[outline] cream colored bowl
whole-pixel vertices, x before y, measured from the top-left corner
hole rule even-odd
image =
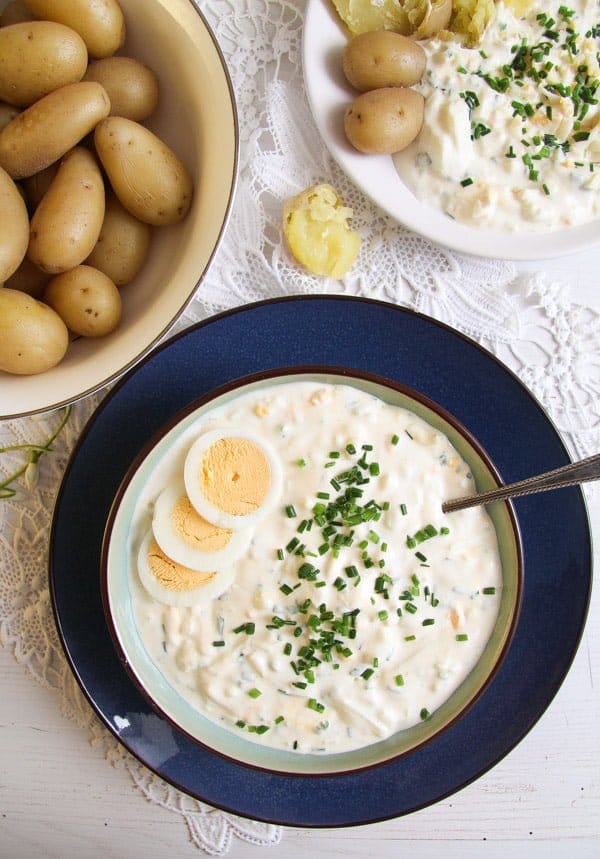
[[[93,392],[117,378],[146,354],[175,322],[193,296],[219,244],[229,215],[235,186],[238,155],[238,122],[230,78],[215,37],[191,0],[120,0],[127,26],[127,41],[120,54],[133,56],[152,68],[159,78],[160,93],[158,110],[144,123],[168,143],[193,174],[195,192],[188,218],[178,225],[154,229],[150,254],[145,266],[133,282],[122,288],[123,318],[116,332],[97,340],[81,338],[71,343],[64,361],[42,375],[18,376],[0,372],[0,419],[39,412],[64,405]],[[0,9],[7,4],[0,0]]]

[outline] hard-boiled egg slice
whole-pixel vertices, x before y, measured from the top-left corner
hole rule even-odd
[[[274,506],[280,497],[282,488],[282,470],[278,457],[265,442],[253,433],[243,430],[209,430],[194,442],[185,459],[184,480],[187,494],[193,506],[201,516],[221,527],[236,530],[257,524]]]
[[[221,595],[231,584],[234,578],[234,565],[220,571],[208,572],[193,570],[174,561],[161,550],[150,529],[144,538],[138,552],[137,567],[140,580],[151,597],[164,604],[177,607],[185,607],[204,603]]]
[[[178,563],[194,570],[220,570],[230,565],[242,555],[250,543],[251,529],[234,531],[220,527],[208,521],[198,513],[192,505],[186,493],[183,480],[164,489],[155,501],[152,523],[152,530],[157,543],[166,555]]]

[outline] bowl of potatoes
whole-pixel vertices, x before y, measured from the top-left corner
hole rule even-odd
[[[56,0],[0,0],[0,419],[36,413],[66,405],[107,385],[140,360],[174,324],[194,295],[218,247],[229,216],[237,175],[239,132],[231,80],[214,34],[192,0]]]

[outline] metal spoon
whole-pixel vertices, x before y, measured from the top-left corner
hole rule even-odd
[[[536,493],[548,490],[600,479],[600,454],[596,454],[587,458],[532,477],[485,492],[458,499],[447,501],[442,504],[442,512],[447,513],[474,506],[503,500],[507,498]]]

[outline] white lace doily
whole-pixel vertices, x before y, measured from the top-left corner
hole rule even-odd
[[[215,32],[229,66],[238,105],[241,137],[240,175],[233,213],[220,249],[196,297],[176,327],[181,328],[222,309],[263,298],[302,293],[340,292],[388,300],[417,309],[460,329],[484,345],[511,367],[544,404],[574,455],[584,456],[600,449],[599,393],[600,315],[572,303],[564,286],[538,274],[518,275],[513,264],[469,258],[438,247],[398,226],[363,197],[332,162],[317,134],[304,96],[300,55],[303,0],[208,0],[199,4]],[[55,628],[50,605],[46,571],[48,539],[55,496],[69,454],[101,394],[76,404],[65,428],[52,447],[14,483],[18,493],[0,501],[0,639],[38,682],[56,691],[63,712],[80,724],[113,764],[126,767],[143,796],[183,817],[193,843],[211,855],[225,855],[234,836],[259,845],[279,843],[280,828],[237,818],[197,802],[164,783],[131,757],[99,723],[68,669]],[[320,279],[303,273],[291,259],[281,239],[282,202],[318,180],[331,182],[354,211],[354,225],[364,237],[359,261],[343,282]],[[41,443],[51,435],[61,418],[60,412],[0,423],[0,446]],[[21,467],[27,452],[16,450],[0,456],[0,483]]]

